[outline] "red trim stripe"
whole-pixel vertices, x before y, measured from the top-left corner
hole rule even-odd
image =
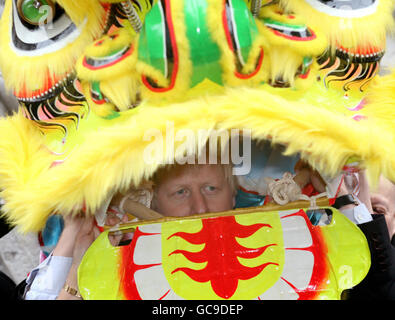
[[[166,12],[166,19],[168,26],[170,39],[173,51],[173,55],[174,59],[173,64],[173,69],[170,86],[166,88],[155,88],[151,86],[147,79],[143,74],[142,81],[146,87],[152,91],[161,93],[169,91],[173,89],[175,85],[178,73],[179,65],[179,56],[177,44],[175,34],[174,26],[172,18],[171,9],[171,0],[165,0]]]

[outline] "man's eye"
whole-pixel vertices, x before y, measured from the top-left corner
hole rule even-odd
[[[211,192],[213,192],[217,190],[218,189],[214,186],[206,186],[205,189],[206,187],[206,191]]]
[[[385,209],[381,207],[377,206],[372,206],[372,208],[374,212],[374,213],[379,214],[385,214]]]
[[[180,196],[185,195],[186,194],[186,190],[184,189],[180,189],[176,191],[175,194],[175,195]]]

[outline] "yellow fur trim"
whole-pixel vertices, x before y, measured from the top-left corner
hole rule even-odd
[[[267,18],[282,23],[287,23],[291,25],[305,25],[311,32],[315,34],[315,38],[307,41],[297,41],[279,36],[275,35],[269,28],[264,26],[263,22],[258,24],[260,33],[262,33],[270,44],[270,46],[279,46],[295,52],[302,56],[317,56],[323,53],[328,44],[324,34],[317,28],[312,28],[309,24],[310,20],[301,16],[292,15],[293,18],[289,18],[286,14],[285,15],[277,5],[272,5],[262,9],[260,13],[260,18],[263,19]]]
[[[316,79],[318,68],[317,64],[314,59],[306,78],[301,78],[297,76],[303,63],[303,57],[293,51],[285,50],[285,47],[273,47],[267,55],[268,66],[267,67],[269,75],[269,82],[273,84],[279,79],[290,85],[290,87],[294,88],[298,90],[308,89]]]
[[[218,45],[221,51],[221,58],[220,62],[223,72],[223,79],[227,86],[255,86],[268,79],[264,68],[262,66],[257,74],[251,77],[244,79],[236,76],[236,59],[232,51],[229,46],[223,26],[223,22],[222,13],[224,9],[224,5],[223,1],[208,1],[207,16],[207,24],[213,39]],[[242,71],[243,74],[250,74],[257,66],[257,61],[259,58],[263,48],[264,38],[259,33],[254,41],[247,61]],[[266,64],[265,56],[265,52],[264,55],[262,65]]]
[[[143,109],[143,117],[139,116],[141,110],[129,110],[126,119],[121,117],[110,121],[107,127],[101,127],[99,131],[94,130],[79,139],[83,142],[75,148],[64,163],[50,169],[43,167],[39,157],[35,157],[38,152],[41,140],[36,140],[27,139],[26,120],[21,117],[12,120],[18,123],[23,122],[19,129],[25,131],[21,133],[27,140],[22,142],[18,137],[19,131],[11,128],[17,139],[12,140],[21,148],[9,150],[0,145],[0,153],[3,157],[1,163],[3,168],[10,168],[14,163],[14,157],[21,158],[19,168],[0,172],[0,185],[7,187],[8,192],[3,194],[7,202],[6,211],[10,221],[21,226],[21,231],[38,230],[44,226],[47,217],[55,211],[64,214],[77,213],[86,202],[88,214],[95,211],[110,192],[114,189],[126,189],[133,181],[137,186],[142,178],[152,175],[159,163],[147,164],[144,158],[144,149],[152,143],[152,139],[149,128],[154,128],[165,134],[168,124],[165,120],[174,121],[179,129],[192,130],[205,129],[210,130],[215,124],[214,119],[210,120],[201,116],[203,109],[196,106],[192,109],[180,110],[179,106],[172,110],[165,110],[165,108],[149,108]],[[25,171],[24,159],[31,159],[30,167],[40,167],[37,171],[38,176],[29,176],[31,181],[11,179],[8,177]],[[166,161],[173,152],[165,146],[163,156],[159,160]],[[10,125],[4,129],[0,125],[0,133],[10,129]],[[15,196],[10,198],[8,194],[12,191]],[[31,149],[35,146],[35,150],[26,150],[27,145]],[[10,166],[3,165],[8,159]],[[79,177],[74,180],[77,172]],[[98,147],[103,149],[98,153]],[[177,141],[176,146],[182,143]],[[11,141],[7,145],[13,145]],[[37,201],[32,200],[37,197]]]
[[[128,75],[114,79],[110,79],[107,81],[101,81],[100,86],[101,92],[121,111],[127,110],[132,104],[136,103],[136,94],[138,91],[139,85],[138,80],[134,79],[133,74]]]
[[[389,107],[395,105],[395,69],[393,69],[392,73],[388,75],[382,76],[377,76],[374,80],[366,95],[366,99],[368,102],[368,104],[375,104],[375,112],[380,112],[379,106],[384,105]],[[385,110],[385,113],[380,113],[380,116],[390,121],[392,116],[395,112],[395,108],[392,109],[394,113],[386,114],[389,110]]]
[[[84,55],[79,58],[76,66],[77,76],[82,80],[84,95],[86,96],[93,111],[104,117],[109,115],[116,110],[125,110],[136,102],[136,96],[139,86],[139,78],[135,71],[135,67],[137,59],[137,52],[135,47],[132,43],[133,38],[127,30],[121,29],[100,38],[87,48]],[[109,101],[105,103],[96,104],[91,96],[90,85],[86,82],[97,82],[101,92]],[[100,68],[95,67],[88,63],[88,61],[96,60],[96,63],[102,61],[115,55],[117,53],[121,56],[114,58],[114,62]]]
[[[98,39],[92,44],[85,48],[84,54],[90,57],[102,57],[110,55],[111,53],[119,50],[125,47],[130,45],[133,41],[135,36],[131,35],[129,31],[123,28],[120,28],[108,33],[104,35]]]
[[[298,153],[324,174],[335,177],[350,158],[357,158],[362,166],[366,167],[371,179],[377,179],[383,168],[395,179],[395,150],[387,147],[394,141],[394,134],[381,126],[381,121],[378,117],[357,122],[344,115],[343,107],[332,100],[325,105],[316,106],[310,101],[317,101],[322,92],[318,91],[303,101],[296,101],[297,95],[292,96],[292,90],[282,90],[282,95],[291,98],[287,99],[267,92],[264,85],[261,89],[237,89],[227,90],[225,95],[209,96],[163,107],[155,107],[145,104],[122,113],[119,118],[98,122],[93,114],[85,121],[75,137],[79,142],[68,156],[65,162],[49,170],[50,162],[57,158],[41,147],[43,139],[21,115],[0,122],[0,134],[10,138],[0,141],[0,188],[4,190],[7,215],[12,222],[19,224],[24,231],[38,230],[43,226],[49,214],[56,212],[63,214],[77,213],[85,203],[88,214],[92,214],[112,191],[127,189],[130,184],[137,185],[151,176],[162,162],[166,162],[174,154],[170,144],[166,146],[166,135],[174,124],[175,136],[182,130],[196,133],[202,129],[207,130],[252,129],[252,137],[261,141],[266,139],[286,145],[286,154]],[[157,152],[160,148],[153,144],[159,134],[162,138],[164,152],[157,154],[159,162],[146,162],[153,157],[149,152]],[[174,142],[174,152],[182,145],[203,144],[207,138],[201,137],[201,141],[181,139]]]
[[[141,75],[143,75],[152,79],[155,79],[156,84],[161,87],[163,88],[167,88],[170,84],[170,82],[160,71],[149,65],[144,63],[145,62],[138,61],[136,65],[136,71]],[[148,92],[148,96],[152,97],[153,93],[152,93],[147,89],[143,92]]]
[[[278,79],[299,90],[307,88],[315,79],[318,71],[318,67],[315,61],[316,57],[323,53],[327,45],[327,41],[324,35],[318,31],[310,28],[311,32],[315,35],[314,39],[303,41],[298,41],[280,36],[274,33],[272,29],[268,27],[264,24],[264,19],[270,19],[273,21],[295,25],[307,26],[303,18],[294,15],[290,18],[281,12],[281,8],[276,5],[271,5],[260,10],[260,17],[263,21],[258,21],[257,24],[259,31],[266,39],[265,48],[267,59],[265,66],[268,70],[269,78],[272,84]],[[304,58],[310,58],[313,60],[308,74],[303,79],[297,75],[302,67]]]
[[[371,181],[378,181],[380,171],[384,168],[392,168],[392,172],[386,170],[388,175],[395,179],[394,162],[391,157],[395,152],[387,148],[394,138],[394,132],[385,129],[380,131],[381,119],[377,117],[371,117],[367,120],[357,122],[350,117],[344,116],[345,110],[335,92],[331,97],[334,100],[322,99],[317,109],[317,101],[322,93],[319,89],[315,94],[310,91],[310,97],[297,101],[283,99],[279,96],[273,96],[257,90],[246,89],[244,94],[233,92],[227,96],[233,102],[224,108],[217,106],[221,111],[225,121],[221,122],[220,128],[253,128],[253,137],[259,140],[270,138],[274,143],[281,143],[287,146],[286,154],[298,153],[314,167],[324,174],[330,176],[336,176],[343,165],[351,158],[358,158],[362,167],[366,167]],[[242,103],[239,99],[245,95],[249,97],[249,103],[241,108],[235,106]],[[292,96],[289,90],[284,90],[282,95],[287,97]]]
[[[97,18],[103,18],[102,13],[98,13],[102,10],[98,9],[101,5],[95,0],[86,0],[82,1],[76,0],[55,0],[67,13],[70,18],[74,23],[78,25],[82,23],[87,16],[87,12],[91,11],[95,12],[96,11],[98,15]]]
[[[0,135],[8,138],[0,141],[0,188],[6,203],[3,210],[11,223],[19,225],[22,231],[37,231],[42,228],[50,214],[77,214],[85,206],[87,215],[93,214],[112,192],[127,189],[131,184],[137,186],[143,181],[149,179],[162,163],[167,163],[174,157],[183,157],[186,146],[194,149],[204,144],[208,137],[197,134],[202,129],[210,132],[215,129],[221,132],[233,129],[251,129],[253,139],[270,141],[286,145],[286,155],[298,153],[314,167],[327,176],[336,176],[350,159],[356,159],[367,171],[372,182],[376,180],[382,172],[390,179],[395,181],[395,151],[393,147],[395,134],[390,124],[395,122],[395,114],[391,105],[377,106],[379,111],[374,110],[374,102],[359,111],[368,119],[359,121],[352,120],[355,112],[347,108],[342,96],[338,92],[327,90],[317,84],[304,93],[291,89],[278,89],[263,85],[258,88],[243,88],[225,89],[215,85],[207,79],[188,92],[192,69],[183,13],[183,1],[172,1],[171,8],[179,56],[179,73],[173,90],[162,93],[153,93],[143,87],[143,102],[137,108],[121,112],[117,118],[105,120],[92,113],[84,118],[71,138],[72,150],[64,155],[64,161],[55,166],[60,157],[45,148],[46,141],[37,128],[20,114],[0,120]],[[210,27],[218,44],[222,50],[221,62],[226,73],[225,82],[231,85],[256,84],[267,76],[263,70],[256,79],[244,81],[235,78],[235,57],[229,48],[222,28],[218,28],[219,18],[218,12],[220,1],[210,1],[208,14]],[[101,89],[105,95],[113,97],[114,102],[124,107],[132,97],[115,92],[119,86],[123,86],[121,92],[137,91],[132,76],[124,83],[112,82],[103,74]],[[175,138],[181,130],[195,133],[193,140],[175,139],[173,149],[166,139],[173,126]],[[263,44],[263,38],[258,37],[251,51],[245,70],[251,70],[258,54],[259,44]],[[139,61],[136,67],[138,76],[146,74],[157,80],[155,70]],[[282,71],[291,80],[301,56],[300,52],[293,52],[294,56],[288,69],[294,72]],[[108,114],[114,106],[105,103],[99,113]],[[89,82],[82,81],[84,92],[90,91]],[[161,147],[152,143],[158,138],[163,143]],[[213,90],[209,95],[203,95],[207,87]],[[153,157],[151,153],[156,153],[157,161],[149,162]],[[88,103],[93,103],[91,97],[87,94]],[[276,53],[274,49],[271,53],[275,59]]]
[[[2,199],[7,199],[2,211],[6,213],[12,212],[12,214],[8,214],[7,218],[11,224],[21,225],[22,229],[27,228],[34,230],[38,230],[43,226],[42,222],[48,218],[48,207],[42,204],[39,199],[45,198],[45,190],[41,188],[42,196],[37,198],[37,188],[44,187],[40,178],[41,174],[48,171],[52,161],[50,153],[42,146],[44,138],[34,124],[19,113],[12,117],[0,119],[0,132],[7,133],[7,139],[3,139],[0,146],[0,154],[8,155],[0,159],[0,171],[2,195]],[[34,215],[27,214],[29,205],[34,203],[35,209]],[[34,192],[29,193],[29,189]]]
[[[114,106],[110,101],[99,104],[95,103],[93,99],[92,100],[91,89],[91,83],[86,81],[81,81],[81,83],[82,91],[88,104],[93,111],[99,116],[104,118],[105,117],[109,116],[115,110]]]
[[[308,91],[311,86],[313,86],[317,81],[317,75],[319,71],[319,66],[318,64],[314,59],[311,66],[310,65],[310,70],[307,76],[302,77],[304,76],[299,75],[295,77],[294,78],[293,87],[297,90],[304,92]]]
[[[86,48],[85,53],[77,60],[76,69],[78,78],[88,81],[103,81],[119,77],[134,72],[135,65],[137,60],[137,51],[133,44],[133,38],[126,29],[120,29],[113,33],[105,35]],[[87,67],[85,64],[86,59],[101,59],[110,57],[115,53],[129,48],[131,52],[130,55],[118,62],[105,67],[101,69],[96,68],[94,69]]]
[[[334,47],[341,45],[345,48],[371,47],[378,48],[385,48],[386,38],[386,34],[394,29],[394,21],[392,15],[394,8],[394,0],[380,0],[376,12],[373,14],[357,18],[346,18],[331,16],[314,8],[304,0],[280,0],[280,5],[288,11],[302,16],[306,18],[314,29],[320,29],[326,35],[331,46]]]
[[[291,51],[286,51],[284,47],[280,47],[278,48],[272,48],[270,52],[270,78],[273,84],[273,82],[278,79],[281,79],[286,82],[288,82],[294,88],[294,83],[295,75],[302,63],[302,57],[298,54]]]
[[[86,21],[77,25],[81,29],[81,33],[77,39],[55,52],[43,55],[30,57],[17,55],[13,50],[11,43],[11,29],[12,9],[13,1],[6,1],[0,25],[0,42],[1,46],[0,55],[0,65],[5,83],[7,89],[19,91],[25,88],[28,93],[41,89],[46,85],[48,78],[47,72],[51,78],[62,77],[73,70],[77,59],[82,53],[85,47],[93,41],[93,39],[99,35],[102,29],[102,23],[104,11],[100,4],[90,6],[89,9],[84,11]],[[76,5],[76,0],[73,4]]]
[[[394,119],[395,117],[395,68],[390,75],[382,76],[377,76],[366,94],[366,101],[365,114],[372,117],[379,118],[382,125],[386,127],[386,129],[395,135]],[[394,182],[395,182],[395,174],[393,166],[394,158],[384,169],[383,175],[384,175]],[[392,149],[395,144],[395,137],[391,144],[387,145],[388,149]]]

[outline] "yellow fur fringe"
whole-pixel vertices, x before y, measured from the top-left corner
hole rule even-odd
[[[266,61],[265,66],[268,70],[269,78],[272,83],[277,79],[281,79],[292,87],[299,89],[306,88],[311,85],[316,78],[318,69],[316,62],[316,57],[323,53],[328,44],[326,38],[322,33],[317,30],[313,30],[316,36],[315,39],[304,41],[297,41],[285,38],[274,34],[272,30],[266,26],[263,21],[257,21],[257,25],[260,33],[265,37],[265,45]],[[280,8],[276,5],[272,5],[261,9],[260,16],[261,19],[269,18],[282,23],[289,23],[295,25],[305,25],[305,19],[294,15],[292,19],[282,13]],[[314,61],[310,67],[310,71],[306,79],[301,79],[295,76],[303,64],[303,59],[309,57]]]
[[[132,104],[136,102],[136,94],[138,91],[138,81],[131,75],[126,75],[126,76],[101,82],[100,85],[101,92],[121,111],[127,110]]]
[[[97,13],[99,18],[103,17],[101,13],[99,14],[100,11],[99,8],[100,5],[97,0],[86,0],[82,1],[78,0],[55,0],[66,12],[70,18],[74,23],[78,25],[82,23],[87,16],[87,12],[92,11]]]
[[[111,34],[106,34],[86,48],[83,55],[78,60],[76,66],[76,71],[79,78],[88,81],[104,81],[126,75],[134,72],[135,65],[137,60],[137,50],[133,44],[133,37],[126,29],[121,29]],[[89,58],[98,59],[110,56],[116,52],[129,47],[132,50],[130,55],[119,62],[106,68],[92,70],[84,66],[84,59]],[[116,36],[115,40],[112,36]],[[102,43],[99,46],[98,43]]]
[[[366,113],[380,119],[383,126],[385,126],[387,130],[391,132],[395,135],[395,86],[395,69],[393,69],[392,74],[384,76],[377,76],[366,95]],[[395,175],[393,165],[394,159],[393,157],[384,169],[384,175],[388,177],[392,177]],[[390,144],[386,146],[388,150],[393,149],[395,145],[395,137]]]
[[[341,45],[346,48],[356,48],[360,47],[364,48],[369,47],[384,48],[386,41],[386,33],[393,32],[394,24],[392,13],[394,9],[394,0],[380,0],[376,12],[370,15],[358,18],[343,18],[331,16],[315,9],[304,0],[280,0],[280,5],[290,12],[293,12],[306,18],[309,23],[314,28],[320,29],[326,35],[331,46],[334,47]]]
[[[223,71],[223,78],[225,83],[230,86],[239,86],[243,85],[248,86],[255,86],[267,80],[267,74],[264,67],[254,76],[247,79],[240,79],[235,75],[236,67],[236,60],[233,52],[229,47],[226,37],[225,31],[223,27],[218,27],[223,24],[221,12],[223,11],[223,1],[208,1],[209,5],[207,11],[207,24],[213,39],[217,43],[221,50],[221,59],[220,63]],[[244,73],[248,73],[252,71],[256,68],[256,63],[261,53],[265,39],[259,34],[254,41],[246,64],[243,71]],[[263,66],[266,62],[264,57]]]
[[[120,118],[109,120],[109,126],[79,131],[79,145],[75,147],[64,163],[49,169],[51,163],[56,157],[42,148],[43,138],[20,114],[0,122],[0,134],[10,138],[0,141],[0,184],[6,204],[5,209],[8,219],[21,227],[23,231],[36,231],[43,227],[47,217],[52,213],[75,214],[85,205],[88,214],[92,214],[111,192],[126,189],[132,184],[137,185],[152,175],[160,163],[148,163],[145,158],[147,150],[159,150],[151,147],[156,135],[163,136],[164,145],[169,126],[174,126],[176,133],[182,129],[194,131],[204,130],[252,129],[252,137],[259,140],[269,139],[274,143],[286,144],[286,154],[300,153],[302,157],[327,176],[336,176],[349,158],[356,157],[367,170],[372,180],[377,179],[382,169],[395,181],[395,148],[389,147],[394,139],[394,134],[382,128],[379,118],[357,122],[347,117],[335,107],[331,109],[303,102],[290,101],[260,89],[237,89],[227,90],[225,95],[209,96],[162,108],[143,105],[124,113]],[[158,158],[164,162],[172,152],[171,148],[164,146],[164,153]],[[175,150],[186,142],[175,141]],[[89,118],[83,126],[88,126],[95,119]]]
[[[35,225],[38,221],[42,227],[42,220],[47,218],[48,214],[48,210],[47,206],[41,206],[37,201],[37,194],[43,185],[40,179],[43,173],[48,171],[52,161],[51,157],[42,145],[43,137],[39,131],[32,122],[23,117],[22,112],[12,117],[0,119],[0,131],[7,135],[7,139],[2,139],[0,147],[0,153],[5,156],[0,159],[1,194],[3,199],[7,199],[3,209],[5,213],[12,212],[7,217],[12,224],[21,225],[24,230],[31,228],[35,230],[40,229]],[[28,205],[33,203],[35,207],[33,215],[28,214]],[[43,197],[45,193],[45,187],[41,190]],[[29,195],[28,189],[32,191]]]

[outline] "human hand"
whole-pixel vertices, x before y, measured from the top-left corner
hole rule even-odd
[[[353,194],[356,187],[359,189],[357,196],[358,200],[365,205],[371,215],[373,212],[370,197],[370,189],[366,174],[364,170],[360,170],[355,176],[347,176],[347,174],[343,175],[343,177],[337,197],[344,196],[344,195]],[[351,208],[355,206],[354,204],[350,204],[341,208],[346,209]]]
[[[69,215],[63,217],[64,225],[61,235],[55,248],[52,255],[56,256],[73,257],[73,252],[75,245],[77,236],[80,230],[84,220],[81,216],[73,216]]]
[[[108,212],[107,214],[106,221],[106,225],[109,226],[116,226],[117,224],[124,223],[128,222],[128,217],[125,213],[121,218],[118,213],[118,215],[112,212]],[[132,235],[124,234],[120,231],[118,232],[113,232],[115,233],[110,232],[108,237],[110,242],[113,246],[118,246],[121,241],[132,239],[130,238],[134,236]]]
[[[310,165],[305,162],[300,160],[295,166],[295,170],[296,176],[295,174],[294,180],[299,186],[302,190],[307,184],[311,183],[316,191],[319,193],[325,192],[326,188],[326,184],[325,182],[320,175],[318,171],[313,169]]]
[[[76,217],[67,219],[65,222],[65,229],[67,224],[74,237],[73,239],[68,239],[73,243],[72,258],[72,264],[68,275],[65,283],[74,289],[78,289],[78,268],[86,251],[97,237],[100,233],[98,229],[95,224],[95,217],[86,217],[78,216]],[[62,289],[57,299],[76,300],[74,299],[81,299],[68,293],[63,290]]]
[[[95,219],[92,215],[92,217],[88,217],[82,218],[81,225],[79,232],[76,236],[76,241],[73,252],[73,264],[79,265],[86,251],[98,236],[99,236],[100,232],[95,223]]]
[[[120,207],[123,199],[125,198],[125,195],[119,192],[112,197],[109,207],[110,208],[118,212],[123,212],[123,208]]]

